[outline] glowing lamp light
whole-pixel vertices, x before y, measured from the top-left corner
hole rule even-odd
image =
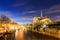
[[[43,28],[46,28],[46,25],[44,23]]]
[[[15,30],[15,27],[13,26],[9,29]]]

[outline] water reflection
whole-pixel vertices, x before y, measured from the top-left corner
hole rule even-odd
[[[16,40],[24,40],[24,30],[22,29],[18,30],[16,30],[16,35],[15,33],[16,37],[15,36]]]
[[[22,27],[24,28],[22,28],[18,30],[16,30],[15,37],[16,40],[31,40],[31,35],[32,37],[31,33],[26,30],[26,28]]]

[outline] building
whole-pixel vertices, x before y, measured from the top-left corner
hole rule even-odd
[[[36,27],[36,26],[43,27],[47,27],[48,24],[52,24],[53,23],[51,19],[49,17],[45,16],[44,18],[41,10],[41,16],[39,17],[34,17],[33,20],[33,26]]]

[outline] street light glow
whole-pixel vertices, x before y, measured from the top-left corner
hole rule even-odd
[[[13,26],[9,29],[14,30],[15,30],[14,26]]]

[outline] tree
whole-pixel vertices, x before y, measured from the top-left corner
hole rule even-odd
[[[2,22],[5,23],[10,23],[11,21],[11,19],[5,16],[2,16],[1,19]]]

